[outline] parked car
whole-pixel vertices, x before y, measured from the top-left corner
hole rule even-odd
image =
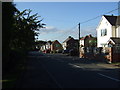
[[[62,50],[56,50],[57,53],[62,53]]]
[[[79,55],[79,51],[76,49],[72,49],[69,51],[69,55],[72,56],[78,56]]]
[[[50,50],[44,50],[43,53],[50,53]]]
[[[63,53],[64,54],[68,54],[69,52],[69,50],[63,50],[62,54]]]

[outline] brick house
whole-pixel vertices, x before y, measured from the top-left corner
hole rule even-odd
[[[56,40],[52,42],[51,47],[51,51],[53,51],[62,50],[63,48],[61,44],[60,44],[58,40]]]
[[[77,49],[78,51],[78,40],[74,39],[73,37],[69,36],[62,44],[64,50],[66,50]]]
[[[96,37],[92,37],[91,33],[90,35],[88,35],[80,39],[80,47],[96,47],[97,43],[97,38]]]

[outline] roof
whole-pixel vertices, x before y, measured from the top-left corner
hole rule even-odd
[[[70,36],[62,43],[67,42],[72,39],[74,39],[74,38]]]
[[[109,38],[116,44],[120,44],[120,38],[113,37]]]
[[[117,17],[116,25],[120,26],[120,16]]]
[[[61,43],[57,40],[53,41],[52,44],[54,44],[56,42],[60,43],[59,44]]]
[[[80,39],[81,40],[85,40],[87,38],[91,38],[92,37],[91,33],[90,35],[88,35]]]
[[[116,26],[117,18],[117,16],[113,16],[112,14],[112,16],[108,15],[104,15],[104,17],[108,20],[111,25]]]
[[[45,44],[50,44],[51,46],[52,42],[53,41],[49,41]]]

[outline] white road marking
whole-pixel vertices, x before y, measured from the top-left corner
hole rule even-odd
[[[113,78],[109,76],[99,73],[96,73],[99,75],[110,79],[115,81],[120,82],[120,80],[115,78]],[[77,65],[69,63],[69,65],[71,65],[75,67],[85,69]]]
[[[120,82],[120,80],[115,78],[113,78],[109,76],[99,73],[98,74],[102,76],[110,79],[115,81]]]
[[[73,64],[70,63],[68,64],[78,68],[82,68],[80,66]]]

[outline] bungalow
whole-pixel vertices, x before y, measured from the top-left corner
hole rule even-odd
[[[103,15],[98,26],[96,30],[97,30],[97,47],[106,47],[111,46],[112,42],[113,44],[117,43],[116,40],[119,41],[120,39],[120,16],[112,16],[114,15],[111,16],[107,15]]]

